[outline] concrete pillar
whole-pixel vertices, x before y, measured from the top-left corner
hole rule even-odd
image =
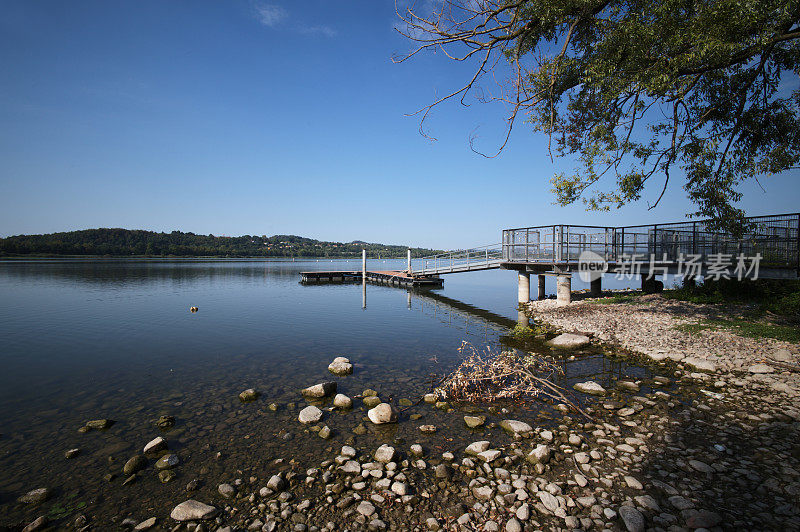
[[[518,310],[518,314],[517,325],[523,327],[529,327],[530,325],[528,314],[524,311],[522,310]]]
[[[545,281],[546,275],[538,275],[538,281],[537,300],[542,300],[546,298],[545,289]]]
[[[571,275],[557,275],[557,303],[560,305],[566,305],[571,303]]]
[[[525,304],[529,303],[530,299],[530,275],[526,272],[518,272],[518,304]]]
[[[646,294],[650,294],[655,293],[662,292],[664,287],[663,282],[654,277],[648,279],[646,274],[641,274],[642,284],[642,292]]]
[[[602,274],[599,278],[595,279],[590,282],[590,295],[593,297],[600,297],[602,294]]]
[[[411,262],[411,251],[410,247],[407,251],[407,268],[408,274],[410,277],[412,273]]]

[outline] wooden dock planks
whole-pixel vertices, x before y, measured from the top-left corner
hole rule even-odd
[[[366,280],[374,283],[408,287],[441,287],[443,284],[443,279],[432,276],[409,276],[407,272],[403,271],[366,271]],[[359,282],[362,278],[362,271],[312,271],[310,272],[301,272],[301,282],[306,283],[335,282]]]

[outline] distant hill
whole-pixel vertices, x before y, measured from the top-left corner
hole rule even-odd
[[[53,256],[66,255],[199,257],[204,256],[227,257],[359,257],[363,247],[370,257],[405,257],[407,246],[357,242],[348,243],[328,242],[291,235],[258,236],[248,235],[233,237],[195,234],[190,232],[173,231],[169,233],[159,233],[151,231],[101,228],[40,235],[21,235],[0,239],[0,256],[29,255]],[[436,253],[439,251],[412,247],[412,255],[418,257]]]

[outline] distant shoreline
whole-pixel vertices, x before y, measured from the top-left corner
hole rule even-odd
[[[275,257],[253,256],[198,256],[186,255],[162,256],[132,255],[128,256],[124,255],[41,255],[28,254],[24,255],[16,255],[0,256],[0,262],[15,262],[27,260],[52,260],[56,259],[71,260],[175,260],[187,261],[194,260],[220,261],[224,260],[231,261],[293,262],[316,261],[357,261],[362,258],[358,255],[350,257]],[[405,256],[389,257],[373,257],[367,256],[367,260],[407,260]]]

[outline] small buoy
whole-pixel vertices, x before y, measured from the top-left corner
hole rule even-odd
[[[198,307],[194,306],[193,306],[189,308],[192,313],[196,313],[199,310]]]

